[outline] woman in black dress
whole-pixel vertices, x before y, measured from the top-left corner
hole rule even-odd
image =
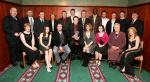
[[[33,32],[32,34],[30,30],[31,27],[29,23],[25,23],[24,26],[24,31],[21,33],[20,38],[23,44],[23,51],[28,55],[26,55],[29,65],[33,65],[31,66],[35,68],[39,67],[39,63],[38,65],[37,60],[39,57],[39,52],[35,46],[35,40]]]
[[[52,54],[52,50],[50,46],[51,44],[51,40],[52,36],[50,32],[50,29],[47,25],[44,29],[44,30],[40,35],[39,39],[40,45],[40,47],[39,47],[41,51],[45,53],[46,67],[48,72],[51,72],[51,69],[50,68],[52,67],[51,62]]]
[[[135,27],[130,27],[128,30],[128,36],[129,40],[128,45],[128,49],[123,52],[122,55],[120,62],[120,71],[127,74],[134,76],[135,76],[132,66],[133,62],[134,62],[134,58],[138,56],[142,53],[143,50],[140,46],[140,38],[137,34],[137,31]]]

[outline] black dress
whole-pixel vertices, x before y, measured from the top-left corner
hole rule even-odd
[[[99,47],[99,45],[97,45],[95,51],[96,51],[102,54],[103,55],[105,55],[107,51],[107,45],[103,46],[104,47]],[[102,37],[98,37],[100,38],[100,44],[103,45],[105,43],[102,41]]]
[[[39,51],[37,50],[38,51],[34,51],[30,49],[24,45],[23,47],[23,51],[26,52],[27,55],[26,55],[28,62],[29,65],[33,65],[32,64],[35,60],[39,58]],[[28,45],[32,46],[30,45],[32,45],[31,41],[32,43],[32,33],[28,34],[23,33],[26,41]]]
[[[120,64],[121,70],[124,66],[125,68],[125,73],[130,75],[134,75],[132,76],[136,75],[134,73],[134,71],[132,67],[132,66],[134,62],[134,58],[140,55],[141,55],[141,54],[143,50],[143,49],[139,47],[138,49],[134,50],[125,51],[122,56],[120,62]],[[136,41],[134,40],[135,41],[130,42],[132,41],[129,41],[129,46],[130,44],[132,49],[135,45]]]
[[[47,37],[43,36],[42,39],[42,41],[44,45],[48,45],[49,41],[49,37],[50,35]],[[39,47],[42,52],[46,52],[45,51],[50,49],[51,47],[49,45],[49,49],[47,49],[40,44],[40,47]]]

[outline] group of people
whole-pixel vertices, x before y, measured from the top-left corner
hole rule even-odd
[[[101,65],[101,61],[103,56],[108,56],[109,66],[113,68],[116,68],[116,64],[120,66],[120,72],[122,72],[134,76],[134,72],[132,66],[135,57],[141,54],[143,49],[140,47],[141,37],[143,36],[144,28],[143,21],[138,18],[139,17],[138,13],[134,12],[132,14],[132,19],[131,21],[127,19],[126,18],[126,13],[122,10],[119,15],[119,19],[118,20],[117,15],[114,11],[112,14],[111,19],[107,19],[107,13],[106,11],[102,11],[100,17],[98,14],[98,9],[94,7],[92,16],[88,17],[86,16],[87,12],[86,10],[82,10],[81,13],[81,19],[77,16],[75,16],[75,9],[70,9],[70,15],[72,16],[67,17],[67,13],[66,11],[62,11],[62,17],[56,20],[56,18],[55,14],[51,14],[50,20],[46,20],[44,14],[46,13],[42,11],[38,13],[40,18],[36,19],[33,17],[33,13],[32,9],[27,11],[27,16],[21,20],[20,20],[16,17],[17,15],[17,9],[13,7],[10,10],[10,15],[5,17],[4,20],[4,30],[6,34],[9,47],[10,50],[11,62],[15,67],[17,65],[17,61],[19,58],[21,53],[23,52],[27,54],[26,56],[28,61],[28,64],[33,66],[35,68],[39,67],[39,65],[37,61],[38,60],[40,56],[40,52],[43,52],[45,55],[46,67],[48,72],[51,72],[52,65],[51,63],[51,59],[54,53],[54,55],[58,66],[59,65],[65,62],[69,54],[72,57],[82,57],[83,61],[82,66],[88,66],[88,62],[93,56],[95,60],[95,62],[98,66]],[[21,44],[22,48],[19,46]]]

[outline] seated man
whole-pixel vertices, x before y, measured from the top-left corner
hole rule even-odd
[[[66,33],[62,30],[62,24],[57,24],[57,31],[53,33],[53,35],[52,40],[54,45],[53,50],[57,63],[58,66],[62,61],[64,63],[66,59],[71,51],[67,43],[67,39],[66,35],[67,37]],[[63,53],[60,57],[59,53],[62,52]]]

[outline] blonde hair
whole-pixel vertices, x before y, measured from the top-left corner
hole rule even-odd
[[[134,27],[130,27],[128,30],[128,38],[130,38],[130,36],[129,31],[132,30],[133,31],[135,36],[137,36],[137,29]]]
[[[86,27],[89,26],[91,28],[88,30],[92,31],[93,29],[92,30],[92,25],[89,23],[88,22],[85,26],[85,31],[87,31]]]

